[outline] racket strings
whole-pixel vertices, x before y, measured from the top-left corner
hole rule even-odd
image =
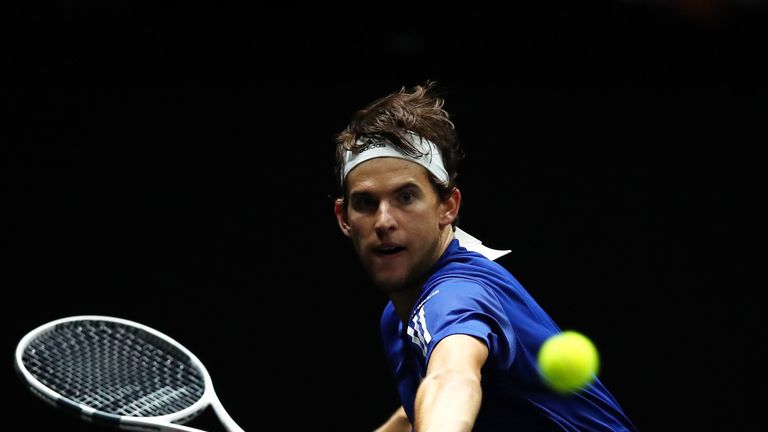
[[[166,341],[142,330],[116,323],[96,321],[79,321],[60,325],[34,339],[25,350],[22,359],[25,367],[34,377],[53,390],[65,397],[100,411],[118,415],[143,417],[170,414],[190,406],[202,397],[205,387],[204,377],[201,372],[182,351]]]

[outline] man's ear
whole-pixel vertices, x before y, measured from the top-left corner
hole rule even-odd
[[[347,221],[347,215],[343,199],[340,198],[335,201],[334,209],[338,224],[341,230],[347,237],[351,237],[350,227]]]
[[[455,221],[458,216],[461,200],[461,194],[459,188],[454,188],[449,197],[445,200],[441,202],[440,207],[441,207],[439,219],[440,228],[450,225]]]

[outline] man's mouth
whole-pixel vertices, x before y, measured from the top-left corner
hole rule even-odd
[[[387,256],[396,254],[406,249],[405,247],[399,246],[381,246],[375,249],[375,253],[378,255],[383,255]]]

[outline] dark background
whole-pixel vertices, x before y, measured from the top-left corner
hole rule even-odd
[[[276,9],[224,2],[177,2],[149,8],[126,2],[66,2],[5,4],[0,35],[2,58],[3,248],[3,311],[6,393],[14,414],[27,416],[32,430],[96,430],[43,404],[27,391],[13,372],[13,349],[24,333],[52,319],[79,314],[115,315],[148,324],[184,343],[207,365],[224,405],[246,431],[264,427],[371,430],[398,405],[378,341],[378,315],[386,299],[368,285],[333,217],[333,139],[355,110],[397,88],[437,80],[467,151],[459,179],[464,197],[461,225],[490,246],[514,250],[501,260],[562,327],[583,331],[594,340],[602,354],[601,377],[641,430],[752,430],[758,425],[756,393],[764,350],[755,335],[763,328],[762,307],[753,297],[762,284],[745,276],[758,262],[744,251],[758,247],[757,212],[765,195],[759,179],[764,163],[756,154],[765,141],[766,14],[761,2],[676,1],[672,2],[614,1],[564,4],[545,1],[517,1],[514,8],[486,2],[470,8],[389,3],[357,6],[362,11],[288,7]]]

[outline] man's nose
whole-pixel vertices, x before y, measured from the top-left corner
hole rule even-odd
[[[384,232],[393,230],[397,227],[397,223],[392,213],[392,209],[387,202],[382,202],[379,206],[376,216],[376,221],[375,228],[377,232]]]

